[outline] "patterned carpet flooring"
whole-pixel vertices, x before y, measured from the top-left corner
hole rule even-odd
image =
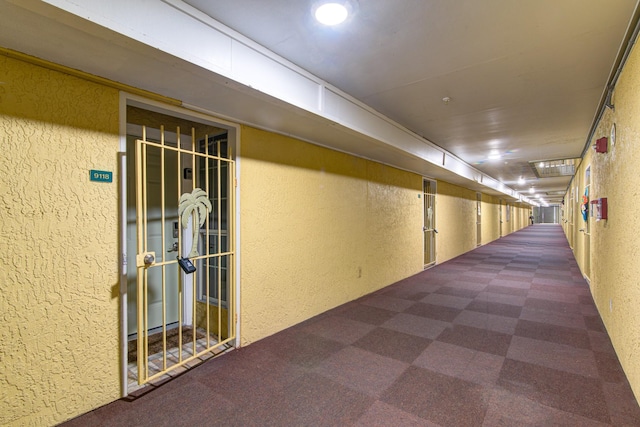
[[[534,225],[345,305],[336,308],[261,341],[210,360],[134,401],[120,400],[68,422],[67,426],[150,426],[181,425],[278,426],[640,426],[640,411],[602,322],[560,226]]]

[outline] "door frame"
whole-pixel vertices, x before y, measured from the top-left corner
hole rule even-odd
[[[500,238],[503,237],[503,199],[499,199],[499,210],[498,208],[499,216],[498,214],[499,220],[499,236]]]
[[[592,215],[591,206],[588,202],[587,219],[584,223],[583,242],[583,275],[590,285],[591,267],[591,227],[591,221]],[[584,175],[584,190],[583,194],[585,194],[590,201],[591,195],[591,166],[590,164],[585,168]]]
[[[437,246],[436,242],[437,226],[436,222],[437,218],[436,212],[437,194],[437,181],[429,178],[423,177],[422,182],[423,212],[423,264],[424,264],[423,268],[426,269],[435,266],[437,262],[437,252],[436,250]],[[427,228],[427,214],[426,207],[428,203],[427,200],[428,197],[432,197],[431,203],[432,213],[432,228]],[[431,241],[430,242],[431,253],[432,258],[427,262],[426,257],[427,233],[429,233]],[[426,190],[427,183],[429,183],[431,193],[427,193]]]
[[[482,245],[482,192],[476,192],[476,248]]]
[[[229,144],[233,144],[235,163],[236,163],[234,181],[231,185],[235,185],[235,245],[236,251],[234,268],[236,272],[235,289],[235,317],[234,321],[236,334],[234,347],[240,347],[240,299],[241,285],[240,268],[241,264],[240,235],[240,157],[241,125],[217,117],[213,112],[202,110],[194,110],[163,103],[129,93],[120,91],[119,104],[119,150],[118,154],[119,204],[119,240],[120,244],[119,287],[120,309],[120,353],[121,367],[120,371],[121,396],[125,398],[128,394],[127,355],[128,330],[127,325],[127,295],[128,291],[127,274],[128,268],[137,268],[127,265],[127,173],[127,106],[133,106],[161,114],[177,117],[196,122],[213,125],[227,129]]]

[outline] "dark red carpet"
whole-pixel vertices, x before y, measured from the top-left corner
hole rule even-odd
[[[350,303],[344,305],[259,342],[211,360],[134,401],[118,401],[69,422],[67,426],[173,426],[178,425],[219,426],[639,426],[640,410],[631,390],[560,226],[537,224]]]

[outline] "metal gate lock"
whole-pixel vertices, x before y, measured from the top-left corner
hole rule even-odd
[[[152,252],[146,252],[141,254],[137,254],[136,259],[136,263],[137,267],[148,267],[154,264],[155,262],[155,252],[151,251]]]

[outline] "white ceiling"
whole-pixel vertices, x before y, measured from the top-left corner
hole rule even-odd
[[[354,13],[347,22],[331,29],[314,22],[311,13],[314,0],[183,0],[190,5],[359,100],[403,126],[459,157],[479,170],[528,196],[527,189],[533,184],[539,193],[566,190],[569,178],[536,179],[528,161],[581,156],[630,23],[635,20],[637,0],[350,0]],[[474,188],[474,183],[442,170],[433,171],[407,154],[388,148],[317,116],[305,112],[155,48],[36,0],[0,0],[0,46],[175,98],[182,101],[311,140],[320,133],[337,148]],[[499,150],[502,159],[488,160],[490,149]],[[84,2],[59,0],[59,3],[80,4]],[[522,186],[517,181],[521,175],[528,181]],[[553,202],[561,199],[548,196],[546,200]],[[146,0],[146,6],[161,0]]]
[[[311,19],[312,1],[288,0],[186,0],[187,3],[355,97],[416,133],[444,148],[484,172],[517,190],[526,190],[532,183],[542,191],[566,190],[568,179],[547,178],[545,183],[537,180],[527,161],[581,156],[609,76],[636,5],[636,0],[482,0],[370,0],[352,1],[354,12],[349,21],[334,28],[325,27]],[[501,160],[488,160],[490,149],[499,150]],[[520,175],[528,181],[524,186],[517,184]]]

